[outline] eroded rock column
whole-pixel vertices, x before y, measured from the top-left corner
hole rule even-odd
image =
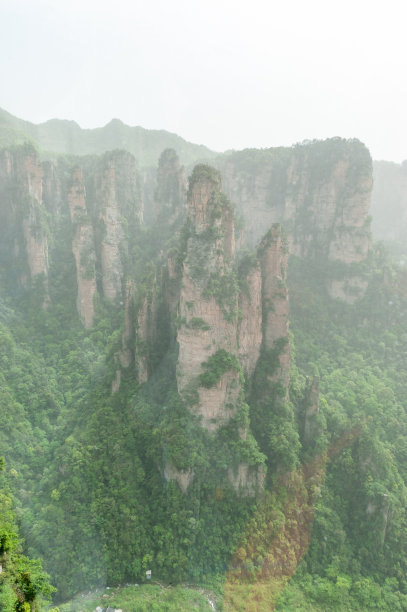
[[[89,329],[92,325],[94,317],[94,298],[97,290],[96,281],[96,272],[95,265],[96,259],[93,227],[86,206],[86,195],[83,175],[81,169],[78,167],[72,171],[72,181],[70,189],[68,193],[68,198],[71,220],[73,228],[72,251],[75,259],[77,280],[77,310],[80,318],[85,328]]]

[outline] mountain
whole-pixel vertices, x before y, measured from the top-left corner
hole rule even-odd
[[[217,155],[205,146],[190,143],[175,134],[162,130],[148,130],[141,127],[129,127],[118,119],[114,119],[102,128],[88,129],[82,129],[76,122],[72,121],[53,119],[41,124],[34,124],[17,118],[4,110],[0,109],[0,148],[8,147],[28,141],[32,143],[40,149],[45,157],[60,155],[81,156],[85,155],[100,154],[110,150],[123,149],[133,154],[141,167],[156,165],[162,151],[167,148],[173,148],[177,153],[183,164],[190,165],[201,159],[209,159]]]
[[[359,140],[330,139],[290,147],[228,153],[192,167],[189,178],[175,149],[163,149],[154,169],[140,169],[132,152],[117,149],[96,155],[47,156],[28,143],[4,148],[0,153],[0,357],[1,363],[0,448],[6,459],[3,484],[12,493],[27,554],[42,557],[61,601],[89,587],[143,581],[148,569],[161,581],[209,585],[223,598],[224,610],[328,610],[405,609],[407,600],[406,375],[407,281],[384,249],[371,244],[369,209],[372,186],[372,160]]]

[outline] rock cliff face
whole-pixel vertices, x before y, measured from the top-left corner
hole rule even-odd
[[[142,219],[142,209],[139,203],[140,198],[136,164],[133,156],[123,151],[118,151],[104,155],[95,179],[96,192],[95,211],[97,216],[100,235],[100,242],[99,247],[103,294],[108,300],[112,301],[123,296],[124,260],[127,254],[128,244],[123,219],[131,225],[136,219],[139,223]]]
[[[236,270],[233,210],[229,201],[222,193],[219,173],[206,166],[197,166],[191,176],[188,197],[188,218],[189,236],[183,265],[179,296],[176,339],[179,347],[177,370],[178,390],[192,413],[198,416],[202,427],[215,436],[228,423],[239,422],[238,435],[241,444],[250,439],[250,423],[240,416],[244,410],[244,377],[251,378],[258,362],[262,345],[268,350],[276,352],[279,364],[272,372],[273,381],[284,387],[284,393],[288,395],[290,356],[288,337],[288,296],[284,281],[286,272],[288,252],[283,240],[280,225],[275,225],[265,237],[259,250],[259,258],[250,254],[241,259]],[[231,486],[242,495],[254,495],[263,485],[265,474],[263,467],[246,461],[242,458],[228,468],[227,477]],[[167,473],[187,487],[193,477],[192,472],[176,473],[173,465]]]
[[[42,191],[43,170],[33,147],[26,146],[11,152],[2,151],[0,155],[0,218],[3,261],[8,262],[9,269],[15,270],[20,284],[26,287],[37,277],[42,277],[44,292],[44,306],[48,300],[48,249],[46,213],[43,201]]]
[[[43,201],[47,211],[52,219],[56,219],[60,218],[64,208],[65,202],[62,200],[65,195],[64,191],[62,187],[60,177],[58,172],[59,166],[57,161],[45,161],[41,163],[43,172],[42,191]]]
[[[86,206],[86,194],[84,180],[82,170],[78,167],[73,170],[72,177],[72,183],[68,195],[71,221],[73,226],[72,249],[76,265],[77,287],[77,309],[81,320],[86,328],[91,328],[94,316],[94,298],[97,290],[96,281],[96,268],[95,243],[93,227]]]
[[[372,185],[372,164],[368,151],[360,142],[333,139],[295,146],[289,149],[249,150],[231,154],[220,160],[219,165],[222,172],[225,192],[236,204],[246,220],[246,242],[253,247],[264,233],[264,228],[275,222],[282,223],[286,229],[291,253],[301,256],[326,257],[333,261],[352,263],[364,260],[369,249],[369,225],[368,214]]]
[[[157,310],[156,295],[156,287],[154,282],[151,290],[148,294],[143,296],[139,305],[136,317],[136,336],[135,363],[139,382],[143,383],[147,381],[150,373],[149,369],[150,355],[156,339]]]
[[[27,195],[27,202],[28,206],[22,222],[26,248],[28,265],[29,265],[31,278],[42,274],[46,277],[48,273],[48,245],[44,226],[41,222],[41,217],[44,213],[42,198],[42,180],[43,174],[41,166],[35,155],[31,155],[24,158],[23,162],[18,170],[19,174],[19,183],[25,191]]]
[[[184,168],[180,164],[179,159],[174,149],[165,149],[160,157],[157,173],[157,185],[154,198],[154,215],[156,220],[164,214],[169,223],[173,222],[178,215],[186,212],[186,199],[187,185]]]
[[[407,159],[401,164],[397,164],[392,162],[380,161],[374,162],[374,186],[372,196],[372,204],[371,208],[372,220],[372,229],[373,235],[376,240],[383,240],[388,242],[396,241],[404,245],[407,241]]]
[[[184,265],[179,303],[179,319],[181,323],[177,333],[179,348],[177,371],[178,390],[184,397],[194,390],[198,393],[194,411],[202,417],[202,425],[210,431],[214,431],[236,413],[236,406],[241,388],[237,367],[227,367],[213,386],[202,386],[200,376],[204,373],[203,364],[221,351],[232,358],[237,357],[237,315],[238,293],[231,276],[232,272],[234,248],[233,231],[233,214],[230,204],[221,193],[220,175],[214,170],[206,166],[197,166],[191,178],[188,200],[188,215],[191,226],[191,234],[188,242],[186,259]],[[228,290],[227,301],[219,293],[223,285]]]
[[[82,159],[74,165],[67,160],[40,163],[38,155],[31,146],[24,146],[11,151],[1,151],[0,156],[0,219],[2,235],[1,259],[3,267],[17,277],[21,286],[27,289],[31,281],[41,277],[44,290],[44,306],[49,302],[48,289],[49,268],[54,264],[48,258],[48,234],[54,232],[58,237],[53,236],[53,253],[57,259],[62,257],[62,249],[71,250],[75,261],[77,289],[77,308],[80,319],[86,328],[91,327],[94,319],[94,299],[98,292],[110,301],[126,301],[126,279],[130,276],[128,250],[128,237],[142,221],[143,211],[141,196],[141,184],[134,158],[129,153],[122,151],[109,152],[99,159]],[[64,249],[70,239],[72,248]]]
[[[239,302],[240,320],[238,329],[239,345],[239,356],[245,376],[249,378],[253,375],[260,353],[260,349],[262,342],[262,282],[260,265],[257,261],[255,266],[250,268],[242,278],[242,289],[239,296]]]
[[[285,398],[288,399],[288,393],[290,366],[289,321],[289,309],[288,290],[285,283],[288,263],[288,249],[283,239],[281,226],[275,223],[261,242],[259,250],[262,273],[264,342],[265,350],[275,350],[277,354],[278,364],[273,375],[273,380],[279,382],[285,390]]]
[[[115,359],[117,366],[116,374],[112,384],[112,394],[118,391],[120,387],[122,369],[128,369],[133,364],[134,356],[134,351],[133,347],[135,335],[134,322],[134,305],[135,291],[133,283],[130,279],[127,279],[124,294],[124,313],[123,328],[121,336],[121,348],[115,355]]]

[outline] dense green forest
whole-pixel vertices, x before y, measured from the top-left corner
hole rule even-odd
[[[282,337],[270,349],[263,341],[254,374],[249,376],[234,353],[220,348],[203,363],[198,385],[181,394],[177,386],[180,328],[191,334],[206,333],[207,321],[196,315],[186,322],[167,306],[182,289],[186,266],[192,268],[205,299],[219,304],[226,326],[239,325],[244,295],[251,294],[247,278],[257,269],[267,242],[257,251],[243,251],[232,261],[222,251],[232,207],[224,195],[212,196],[211,227],[198,233],[183,209],[163,209],[152,224],[143,225],[134,213],[142,195],[136,191],[122,195],[128,210],[121,254],[125,274],[135,287],[130,318],[140,328],[140,311],[155,312],[154,331],[146,342],[136,335],[130,339],[133,363],[120,368],[120,384],[112,393],[127,323],[122,296],[109,301],[102,291],[102,258],[96,246],[94,320],[86,330],[77,315],[75,263],[71,243],[76,228],[65,208],[47,209],[39,219],[37,232],[48,236],[50,267],[46,286],[41,275],[19,283],[28,264],[9,246],[24,238],[16,229],[3,233],[0,306],[0,453],[3,457],[0,499],[0,609],[6,612],[35,610],[56,586],[55,605],[91,588],[145,581],[146,570],[165,583],[202,585],[217,592],[219,609],[230,610],[395,610],[407,610],[407,488],[406,356],[407,352],[407,278],[381,244],[373,244],[366,261],[341,265],[326,258],[290,256],[288,263],[291,361],[289,395],[276,375],[288,339]],[[198,391],[214,389],[225,375],[235,379],[240,389],[235,414],[214,431],[203,427],[193,409]],[[96,244],[106,235],[97,212],[97,190],[89,177],[116,156],[89,157],[82,161]],[[352,304],[328,296],[329,280],[354,275],[367,283],[366,293]],[[232,485],[229,469],[245,463],[249,470],[265,470],[264,488],[253,496]],[[70,172],[80,159],[64,157],[56,168],[62,188],[70,187]],[[199,165],[189,184],[202,180],[218,184],[217,172]],[[27,206],[16,186],[8,182],[0,204],[10,201]],[[167,474],[169,467],[194,477],[185,489]],[[223,257],[220,268],[208,271],[205,262],[212,256]],[[346,145],[329,144],[333,160]],[[146,362],[147,380],[140,379],[140,364]],[[174,275],[168,273],[167,260],[173,262]],[[263,304],[263,312],[273,311],[273,304]],[[285,283],[280,280],[279,292],[284,295]]]

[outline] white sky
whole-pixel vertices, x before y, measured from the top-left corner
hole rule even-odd
[[[18,117],[37,123],[55,117],[75,120],[83,127],[99,127],[116,117],[128,124],[174,132],[189,140],[218,150],[288,145],[301,140],[334,136],[357,137],[366,143],[375,159],[399,161],[407,158],[407,2],[399,0],[200,0],[0,0],[0,106]]]

